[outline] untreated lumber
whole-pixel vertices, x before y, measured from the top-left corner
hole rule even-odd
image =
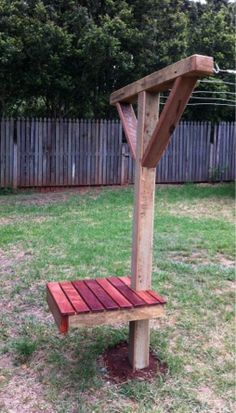
[[[100,325],[107,325],[119,323],[123,323],[128,322],[132,320],[143,320],[154,319],[160,317],[164,314],[164,306],[160,304],[161,305],[143,307],[139,307],[128,309],[123,309],[114,311],[94,312],[87,313],[70,316],[68,317],[68,321],[69,327],[81,327],[79,328],[88,327],[92,327]]]
[[[131,287],[136,291],[147,290],[151,289],[152,259],[153,231],[154,209],[155,179],[156,175],[156,168],[147,168],[142,166],[141,162],[145,148],[147,147],[151,138],[156,124],[158,120],[159,108],[159,94],[154,94],[144,91],[139,93],[138,98],[138,118],[135,179],[135,198],[133,228],[132,261]],[[142,319],[135,321],[131,321],[129,328],[129,360],[133,370],[145,368],[149,365],[149,351],[150,335],[149,320]]]
[[[168,98],[152,136],[146,148],[142,161],[142,165],[149,168],[155,168],[162,156],[178,123],[189,100],[198,78],[194,77],[188,78],[180,77],[175,80],[174,85]]]
[[[155,168],[147,168],[142,166],[142,160],[145,148],[148,146],[158,119],[159,105],[159,94],[152,94],[148,92],[140,92],[138,99],[138,121],[137,144],[135,171],[135,190],[133,229],[132,258],[132,264],[131,287],[136,290],[146,290],[151,288],[152,260],[153,228],[155,184],[156,172]]]
[[[212,57],[199,55],[193,55],[189,57],[179,61],[165,68],[155,72],[118,90],[112,93],[110,97],[110,104],[115,105],[122,102],[131,103],[137,99],[137,94],[143,91],[158,92],[168,90],[172,85],[176,78],[180,76],[187,77],[200,77],[212,75],[213,73],[214,66]]]
[[[136,146],[137,124],[137,119],[135,113],[131,104],[121,103],[117,103],[117,105],[116,106],[121,120],[125,135],[131,151],[131,154],[134,160],[136,157]]]

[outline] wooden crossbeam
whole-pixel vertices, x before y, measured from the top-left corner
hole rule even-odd
[[[176,79],[173,87],[155,128],[151,139],[148,144],[142,159],[142,165],[146,167],[153,168],[157,165],[168,144],[173,133],[176,127],[191,96],[193,90],[198,79],[199,78],[193,77],[188,78],[180,77]]]
[[[134,160],[136,157],[136,146],[137,124],[137,119],[135,113],[131,104],[121,103],[117,103],[116,106],[123,126],[124,132],[131,150],[131,154]]]
[[[188,77],[199,77],[213,75],[214,63],[212,57],[197,55],[193,55],[189,57],[179,61],[161,70],[155,72],[116,91],[111,94],[110,99],[110,104],[115,105],[122,102],[131,103],[135,101],[139,92],[145,91],[156,92],[164,91],[171,87],[176,78],[181,76]]]

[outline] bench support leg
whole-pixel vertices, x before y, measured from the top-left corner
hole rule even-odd
[[[141,320],[139,321],[131,321],[129,325],[129,361],[134,370],[146,368],[149,364],[149,353],[150,335],[149,320]]]
[[[143,167],[141,163],[143,154],[150,140],[158,119],[159,107],[159,94],[152,94],[148,92],[140,92],[138,98],[138,118],[137,133],[136,156],[135,183],[135,197],[133,233],[132,260],[132,266],[131,287],[137,291],[151,289],[152,262],[153,231],[154,203],[156,168],[151,168]],[[144,368],[149,365],[149,320],[142,320],[140,321],[134,321],[130,322],[129,350],[129,360],[134,370]]]

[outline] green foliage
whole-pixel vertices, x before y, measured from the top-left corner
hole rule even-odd
[[[24,362],[28,359],[30,358],[37,348],[37,344],[36,342],[31,340],[28,336],[17,339],[13,344],[13,347],[16,353],[17,358],[19,361]]]
[[[217,1],[210,0],[204,5],[188,0],[183,1],[179,0],[148,0],[144,2],[140,0],[111,0],[97,1],[85,0],[81,1],[29,0],[0,0],[0,114],[7,116],[52,116],[103,117],[114,116],[114,109],[109,106],[109,94],[114,90],[138,78],[194,53],[212,55],[221,67],[232,68],[234,63],[234,39],[233,6],[225,0]],[[232,110],[209,109],[195,109],[188,110],[187,117],[191,118],[215,120],[233,118]]]

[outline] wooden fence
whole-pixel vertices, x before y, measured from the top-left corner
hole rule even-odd
[[[132,183],[134,179],[134,163],[131,157],[128,146],[123,140],[122,128],[119,121],[70,120],[32,119],[2,119],[0,127],[0,187],[32,187],[96,185],[112,185]],[[157,168],[157,183],[206,182],[210,180],[222,180],[229,181],[235,179],[235,123],[224,122],[214,125],[209,122],[182,122],[176,130],[167,150]]]

